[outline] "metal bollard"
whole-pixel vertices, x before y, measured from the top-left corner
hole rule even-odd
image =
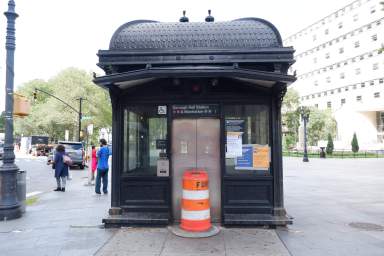
[[[19,170],[17,173],[17,193],[18,201],[19,201],[21,205],[21,209],[22,213],[25,213],[26,209],[26,171]]]

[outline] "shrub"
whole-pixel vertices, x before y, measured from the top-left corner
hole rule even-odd
[[[356,153],[359,151],[359,147],[357,137],[355,132],[353,135],[352,143],[351,141],[352,150],[355,154]]]
[[[334,145],[332,137],[332,136],[329,132],[328,136],[328,140],[326,148],[326,153],[332,155],[332,154],[334,150]]]

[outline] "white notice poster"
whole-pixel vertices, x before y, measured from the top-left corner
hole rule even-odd
[[[226,158],[232,158],[241,157],[242,155],[242,132],[227,132],[227,136],[226,153]]]

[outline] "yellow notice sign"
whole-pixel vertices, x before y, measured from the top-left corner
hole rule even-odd
[[[253,147],[253,167],[254,169],[263,170],[267,170],[269,169],[270,161],[270,147],[267,145],[262,145],[254,144]]]

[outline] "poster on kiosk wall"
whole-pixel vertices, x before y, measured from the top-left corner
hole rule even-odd
[[[237,157],[235,163],[235,169],[238,170],[267,170],[269,169],[270,161],[270,148],[268,145],[250,144],[246,144],[242,145],[242,155],[241,157]]]
[[[226,121],[225,119],[226,135],[226,158],[232,158],[241,157],[242,155],[242,138],[244,127],[244,120],[238,119],[227,119]]]

